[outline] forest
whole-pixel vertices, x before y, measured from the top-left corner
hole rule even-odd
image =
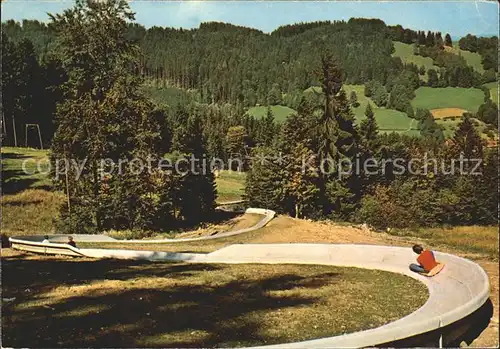
[[[133,22],[134,16],[124,1],[115,0],[105,3],[78,1],[75,8],[53,16],[48,24],[36,21],[4,22],[2,32],[3,144],[34,146],[33,136],[25,132],[26,124],[39,124],[44,146],[51,147],[52,162],[67,158],[88,159],[90,166],[81,177],[56,181],[59,188],[71,197],[62,209],[60,230],[82,229],[89,232],[117,229],[161,230],[180,224],[202,222],[214,211],[216,196],[213,173],[181,176],[174,173],[158,172],[138,175],[131,173],[109,178],[98,175],[98,162],[105,158],[144,158],[151,155],[156,163],[165,158],[214,157],[225,160],[236,157],[244,163],[239,169],[247,172],[246,197],[250,205],[268,208],[300,218],[337,219],[365,222],[377,228],[385,228],[389,221],[395,227],[496,223],[498,197],[497,148],[488,146],[475,126],[476,119],[492,127],[499,125],[496,116],[498,108],[484,84],[497,81],[497,38],[480,38],[470,35],[459,40],[459,48],[480,54],[484,73],[477,72],[463,57],[447,51],[453,44],[449,33],[415,31],[398,26],[387,26],[382,20],[355,18],[345,21],[300,23],[283,26],[270,33],[225,23],[202,23],[197,29],[147,28]],[[383,173],[346,174],[332,165],[328,174],[318,171],[322,160],[330,159],[336,163],[349,160],[422,158],[425,154],[437,162],[449,164],[460,156],[480,160],[480,177],[454,173],[397,174],[393,166],[385,164]],[[463,115],[452,137],[447,139],[430,110],[412,107],[416,89],[424,86],[434,88],[478,88],[484,91],[484,100],[476,113],[468,112]],[[380,132],[374,112],[376,108],[392,109],[406,114],[417,125],[418,137],[395,133]],[[437,69],[426,69],[393,56],[395,41],[412,44],[415,55],[432,58]],[[359,107],[358,96],[354,91],[347,95],[344,86],[348,85],[364,85],[364,96],[370,99],[361,122],[354,117],[353,109]],[[295,111],[282,122],[275,120],[271,106],[287,106]],[[266,106],[265,116],[256,118],[247,111],[256,106]],[[162,102],[153,96],[165,90],[176,92]],[[303,157],[312,159],[308,172],[299,170]],[[313,93],[304,93],[313,86]],[[101,18],[98,26],[93,19]],[[264,158],[265,162],[251,161]]]

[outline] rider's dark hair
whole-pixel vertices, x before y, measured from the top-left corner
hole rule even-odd
[[[417,244],[412,247],[412,248],[415,253],[420,254],[423,252],[423,247],[420,245]]]

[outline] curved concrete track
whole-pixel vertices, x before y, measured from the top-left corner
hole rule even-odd
[[[306,348],[362,347],[382,345],[420,336],[438,331],[438,336],[443,335],[439,330],[449,327],[474,313],[486,303],[490,293],[488,277],[482,268],[470,260],[444,253],[436,252],[436,258],[447,265],[442,272],[431,279],[409,271],[408,265],[416,260],[411,248],[368,245],[300,244],[254,244],[232,245],[208,254],[175,253],[167,252],[98,249],[77,249],[65,244],[53,243],[41,244],[41,237],[26,237],[11,238],[14,248],[35,252],[67,254],[98,258],[142,259],[151,260],[180,261],[199,263],[239,263],[312,264],[353,267],[382,270],[406,275],[424,283],[429,291],[429,297],[426,303],[416,311],[396,321],[377,328],[344,335],[300,342],[269,346],[267,347]],[[101,240],[109,242],[109,238],[100,236]],[[81,237],[75,235],[77,241]]]

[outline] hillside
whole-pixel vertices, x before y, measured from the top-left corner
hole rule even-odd
[[[423,57],[419,55],[415,55],[413,52],[413,45],[407,44],[400,42],[394,41],[393,43],[395,51],[392,55],[394,57],[399,57],[405,64],[412,63],[419,67],[424,66],[426,71],[430,69],[434,69],[438,71],[440,68],[434,64],[432,58],[428,57]],[[426,82],[427,78],[425,73],[422,77]]]

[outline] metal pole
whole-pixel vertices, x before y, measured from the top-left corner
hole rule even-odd
[[[68,210],[70,217],[71,215],[71,206],[70,202],[69,185],[69,179],[68,174],[69,168],[67,160],[65,158],[65,167],[66,165],[65,174],[66,188],[67,198]]]
[[[443,348],[443,338],[442,331],[440,331],[439,344],[439,348]],[[439,323],[439,329],[441,329],[442,323],[440,318]]]
[[[15,118],[13,114],[12,119],[13,128],[14,142],[14,146],[17,147],[17,137],[15,123]]]
[[[43,151],[43,145],[42,141],[40,128],[38,124],[37,123],[38,135],[39,133],[40,146]]]

